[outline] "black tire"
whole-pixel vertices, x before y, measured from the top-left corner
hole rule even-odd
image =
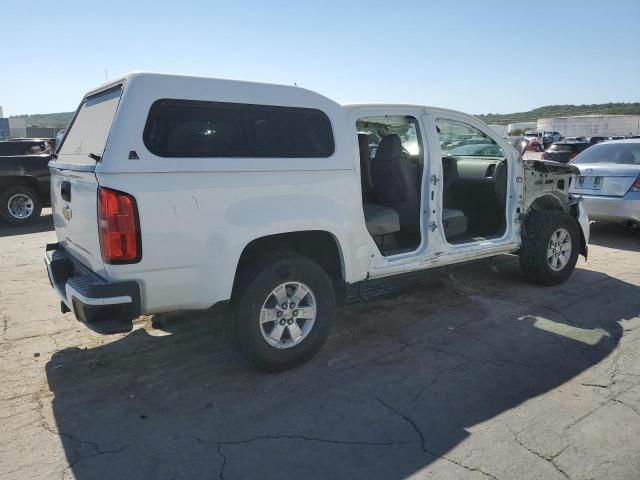
[[[534,211],[529,214],[525,222],[522,247],[520,253],[520,263],[523,274],[529,280],[535,283],[548,286],[560,284],[566,280],[574,270],[579,252],[581,239],[579,232],[579,226],[574,218],[568,214],[558,211],[547,210],[538,212]],[[565,265],[559,270],[553,270],[547,257],[547,253],[552,236],[560,227],[569,233],[571,244],[571,253]]]
[[[228,337],[248,362],[257,368],[266,371],[281,371],[295,367],[307,361],[317,353],[326,341],[332,325],[336,306],[335,290],[332,281],[323,268],[309,258],[290,252],[278,252],[269,257],[255,262],[243,268],[239,275],[230,306],[225,315],[225,329]],[[280,285],[289,282],[300,282],[308,286],[315,298],[316,317],[307,335],[297,344],[281,350],[269,344],[263,335],[263,327],[260,322],[260,314],[264,303],[270,296],[272,291]]]
[[[38,193],[32,188],[25,186],[16,186],[14,187],[10,187],[0,193],[0,219],[5,223],[16,226],[32,224],[38,220],[40,216],[42,208],[42,203]],[[26,195],[30,200],[32,209],[31,214],[23,218],[19,218],[12,214],[9,208],[9,201],[16,195]]]

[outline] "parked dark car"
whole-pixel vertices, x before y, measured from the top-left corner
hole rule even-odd
[[[15,226],[28,224],[37,221],[43,206],[50,203],[50,173],[48,167],[54,143],[53,139],[19,139],[15,140],[0,141],[0,220],[6,224]]]
[[[0,141],[0,156],[13,156],[37,154],[47,150],[47,143],[52,141],[52,139],[46,138],[34,138],[32,139],[21,138],[17,139],[13,139]]]
[[[591,143],[587,142],[569,142],[561,141],[553,144],[542,154],[542,159],[554,161],[563,163],[567,163],[587,148],[591,146]]]

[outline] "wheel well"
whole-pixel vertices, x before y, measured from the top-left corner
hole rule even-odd
[[[236,271],[233,289],[235,290],[239,272],[248,265],[267,253],[280,250],[289,250],[305,256],[315,261],[329,274],[337,288],[344,286],[343,262],[337,241],[333,235],[325,231],[302,231],[271,235],[252,240],[244,249],[240,257]]]
[[[547,210],[554,210],[567,212],[567,207],[556,197],[552,195],[544,195],[537,198],[531,203],[530,210],[540,211]]]
[[[571,215],[575,220],[577,229],[579,233],[581,244],[580,252],[586,260],[588,248],[582,228],[578,220],[579,214],[577,207],[577,204],[569,205],[565,205],[556,197],[552,195],[544,195],[534,200],[534,201],[531,205],[528,213],[531,214],[532,212],[553,211],[563,212]]]

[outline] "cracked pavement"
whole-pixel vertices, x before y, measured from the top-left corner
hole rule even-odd
[[[267,479],[271,478],[464,479],[640,479],[640,251],[640,232],[611,225],[593,225],[589,261],[580,260],[572,279],[557,288],[528,285],[520,275],[516,256],[507,256],[450,268],[395,295],[340,307],[329,342],[312,361],[292,371],[269,375],[250,370],[224,342],[219,314],[211,312],[183,313],[140,318],[131,333],[101,337],[59,310],[59,304],[48,283],[42,258],[44,244],[55,239],[46,214],[38,225],[14,231],[0,226],[0,321],[0,477],[4,479]]]

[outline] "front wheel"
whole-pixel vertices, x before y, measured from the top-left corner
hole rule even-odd
[[[42,209],[42,204],[38,193],[34,190],[25,186],[16,186],[5,189],[0,195],[0,219],[6,223],[15,226],[31,224],[38,220]]]
[[[280,252],[273,258],[266,258],[244,268],[240,275],[225,321],[227,334],[245,358],[257,368],[268,371],[280,371],[295,367],[308,360],[319,351],[329,335],[336,307],[335,291],[331,280],[323,268],[313,261],[298,254]]]
[[[567,213],[556,211],[531,212],[525,223],[525,230],[520,255],[520,263],[522,271],[526,278],[535,283],[546,285],[556,285],[565,281],[572,273],[576,265],[580,244],[580,237],[576,220]]]

